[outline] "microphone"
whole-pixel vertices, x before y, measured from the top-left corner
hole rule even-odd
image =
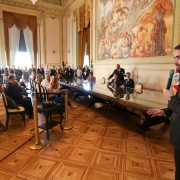
[[[174,70],[172,68],[169,72],[169,76],[167,84],[166,89],[169,90],[171,85],[174,73]]]

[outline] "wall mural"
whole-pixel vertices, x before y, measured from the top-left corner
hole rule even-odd
[[[145,57],[162,56],[166,56],[171,55],[172,48],[173,30],[173,20],[174,0],[97,0],[97,37],[98,49],[97,55],[99,60],[112,59],[119,59],[131,57]]]

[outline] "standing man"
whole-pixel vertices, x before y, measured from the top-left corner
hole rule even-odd
[[[18,69],[16,69],[15,73],[18,83],[22,77],[22,73],[23,75],[22,71],[18,65]]]
[[[89,75],[90,71],[89,67],[88,67],[86,64],[82,70],[82,76],[85,81]]]
[[[43,70],[42,65],[39,65],[39,68],[37,70],[37,74],[40,74],[44,79],[44,68]]]
[[[31,75],[32,72],[35,72],[36,74],[36,69],[35,69],[33,64],[32,64],[30,69],[29,67],[29,74]]]
[[[165,116],[166,118],[170,118],[171,116],[170,131],[170,141],[171,143],[174,147],[174,156],[176,169],[175,176],[175,180],[180,180],[180,87],[180,83],[175,94],[173,91],[173,90],[172,86],[170,90],[168,90],[164,88],[163,91],[164,98],[167,99],[168,103],[168,108],[162,110],[158,109],[148,109],[147,113],[152,117],[157,116]],[[174,52],[175,65],[179,74],[179,78],[180,76],[180,45],[179,45],[174,48],[175,51]]]
[[[112,78],[114,75],[114,73],[117,73],[119,78],[123,84],[124,82],[124,78],[125,70],[124,69],[120,67],[120,64],[116,64],[116,68],[113,73],[109,76],[108,80]]]
[[[4,68],[3,70],[1,63],[0,66],[0,73],[3,74],[4,74]]]

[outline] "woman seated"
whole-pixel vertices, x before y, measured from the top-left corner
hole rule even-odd
[[[38,84],[41,84],[42,80],[42,75],[41,74],[37,74],[35,82]]]
[[[56,75],[52,80],[49,87],[48,92],[51,93],[58,93],[60,92],[59,88],[59,84],[58,83],[59,79]],[[54,102],[55,103],[65,103],[65,101],[64,97],[58,96],[60,95],[53,94],[49,94],[49,100]],[[72,109],[78,107],[76,106],[72,106],[70,102],[68,100],[68,104]]]

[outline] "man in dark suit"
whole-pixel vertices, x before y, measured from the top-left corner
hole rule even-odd
[[[126,87],[130,88],[134,88],[134,80],[129,77],[131,76],[130,72],[127,72],[126,75],[126,79],[124,81],[123,85],[120,87],[124,88]]]
[[[3,74],[4,74],[4,68],[3,70],[1,63],[0,66],[0,73]]]
[[[163,91],[164,98],[167,99],[168,104],[168,108],[162,110],[158,109],[148,109],[147,113],[152,117],[157,116],[165,116],[165,118],[170,118],[171,116],[170,131],[170,141],[173,146],[174,146],[174,156],[176,169],[175,176],[175,180],[180,180],[180,83],[176,94],[174,94],[172,86],[169,91],[168,90],[164,88]],[[180,72],[180,45],[179,45],[174,48],[174,54],[175,64],[178,71]]]
[[[65,77],[67,79],[73,79],[74,77],[74,73],[73,69],[69,66],[66,68]]]
[[[17,70],[15,67],[15,65],[13,65],[10,71],[11,74],[15,74]]]
[[[22,95],[22,91],[20,87],[18,85],[16,80],[16,76],[14,75],[10,75],[9,78],[9,82],[6,87],[6,89],[8,96],[10,96],[17,104],[21,104],[25,109],[27,113],[32,120],[33,117],[33,110],[31,100],[30,98],[24,95]]]
[[[89,67],[88,67],[86,64],[82,70],[82,76],[85,81],[89,75],[90,71]]]
[[[31,75],[32,72],[35,72],[36,74],[36,69],[35,69],[33,64],[32,64],[30,69],[29,67],[29,74]]]
[[[114,73],[117,73],[119,77],[123,84],[124,80],[124,78],[125,70],[119,66],[121,65],[119,64],[118,64],[117,63],[116,68],[113,72],[109,77],[108,80],[112,78],[114,75]]]
[[[22,73],[23,75],[22,71],[18,65],[18,69],[16,69],[15,73],[18,83],[22,77]]]
[[[37,70],[37,74],[40,74],[44,79],[44,70],[40,64],[39,67]]]
[[[119,75],[116,71],[114,74],[114,77],[111,82],[109,82],[108,86],[112,86],[112,88],[116,88],[122,85],[122,82],[120,78],[119,79]]]

